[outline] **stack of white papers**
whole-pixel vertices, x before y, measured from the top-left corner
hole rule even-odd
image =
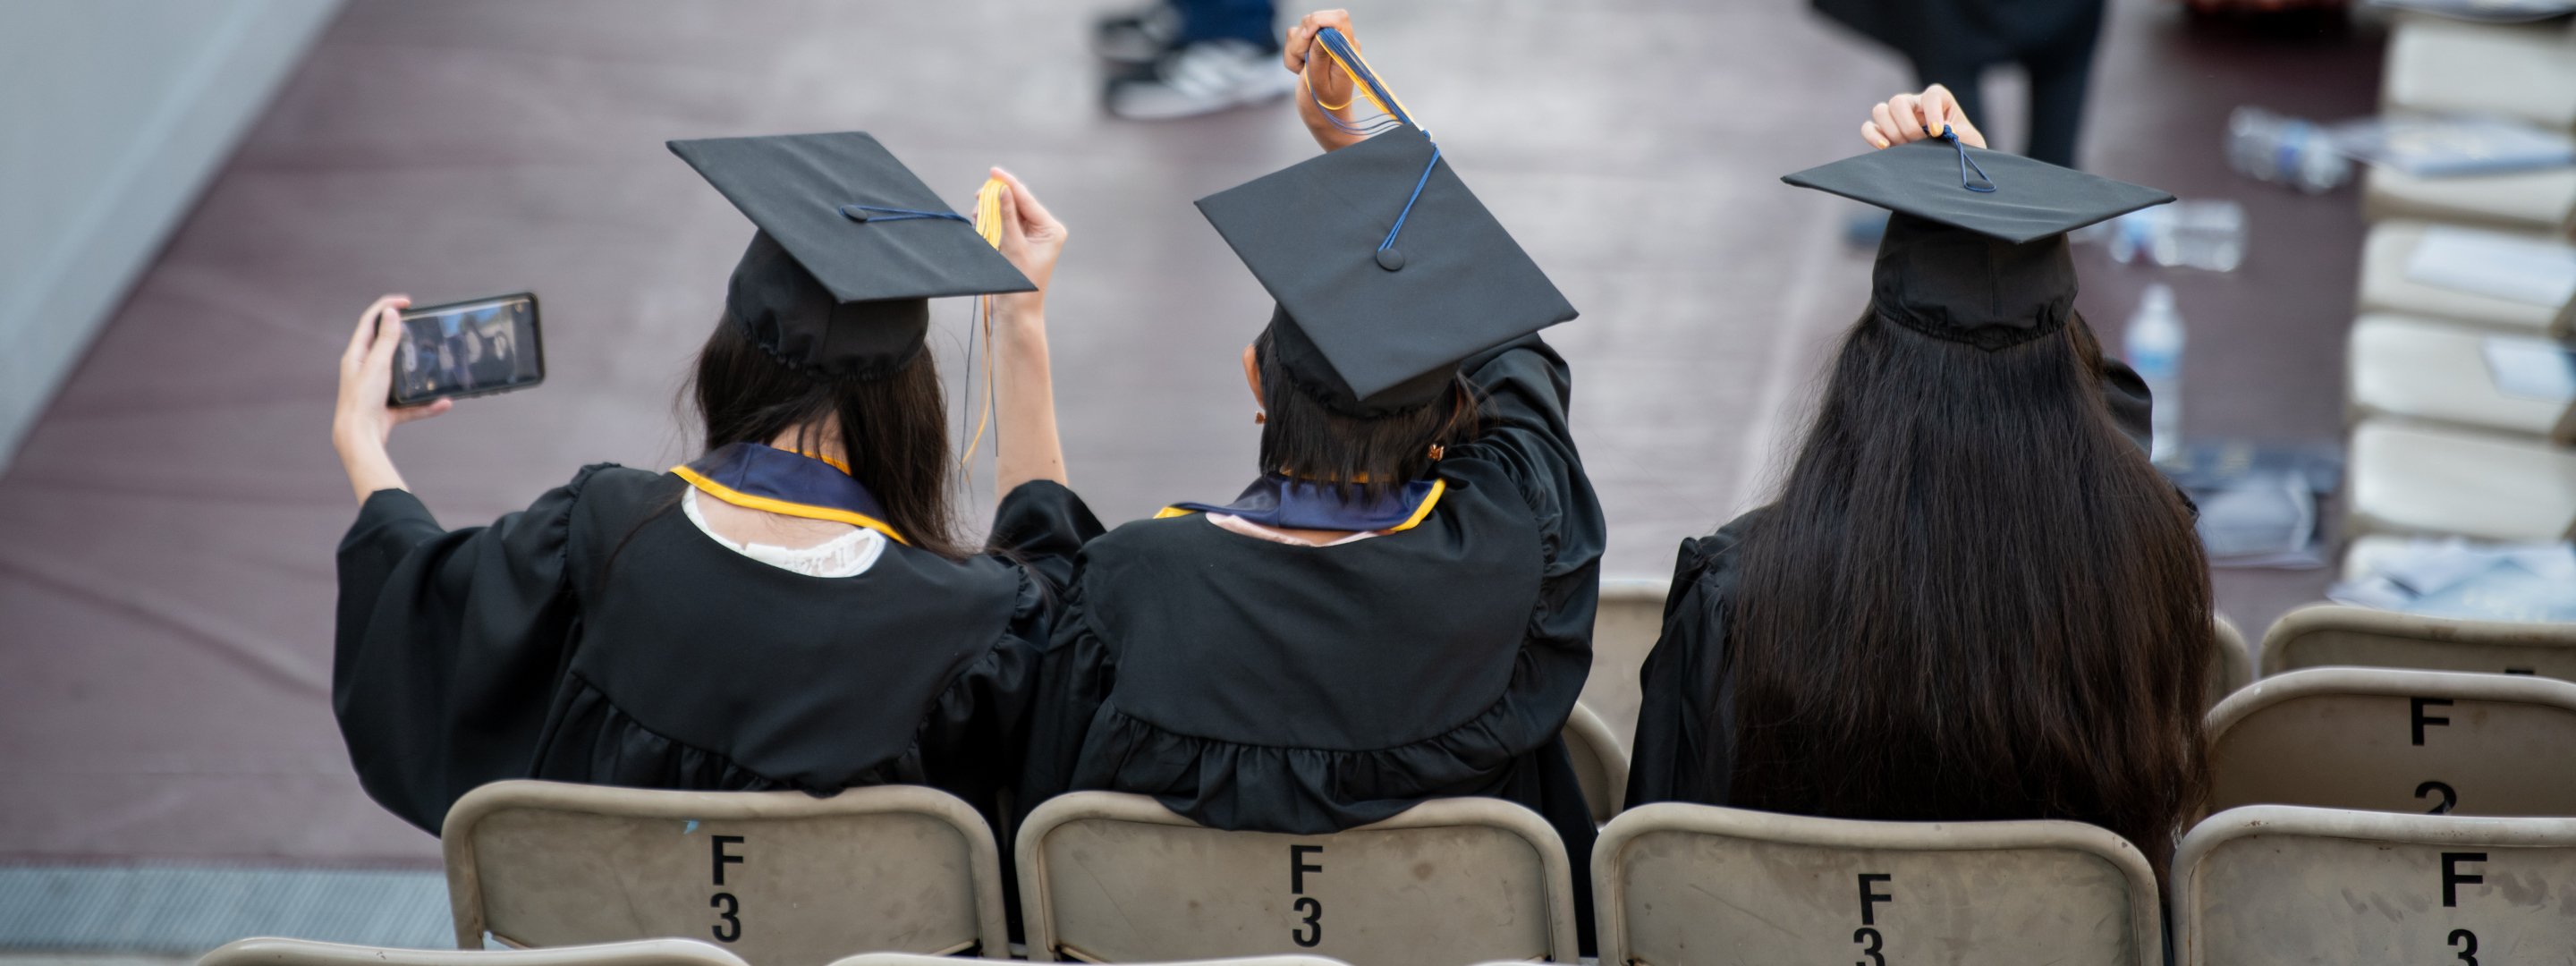
[[[2533,237],[2445,226],[2429,227],[2406,264],[2405,276],[2413,282],[2555,309],[2576,298],[2576,245]]]
[[[2336,124],[2327,129],[2327,137],[2336,150],[2362,161],[2421,178],[2495,173],[2576,165],[2576,144],[2562,131],[2548,131],[2524,122],[2485,117],[2405,116],[2365,118]]]
[[[2576,352],[2549,339],[2498,337],[2488,337],[2482,347],[2496,390],[2507,395],[2553,402],[2576,402]]]

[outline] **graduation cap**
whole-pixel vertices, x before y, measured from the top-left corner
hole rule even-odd
[[[1200,210],[1279,304],[1271,325],[1271,350],[1294,384],[1338,414],[1373,418],[1413,410],[1442,399],[1458,363],[1480,352],[1577,316],[1577,312],[1442,159],[1438,146],[1411,124],[1398,124],[1383,133],[1197,201]]]
[[[726,318],[784,363],[828,379],[880,379],[902,369],[920,352],[928,325],[927,298],[1030,291],[1036,288],[980,234],[867,133],[836,133],[669,141],[666,145],[734,204],[759,229],[730,277]]]
[[[1873,269],[1873,301],[1879,315],[1926,335],[1995,350],[2056,332],[2071,313],[2077,284],[2065,233],[2136,210],[2175,200],[2167,193],[2013,155],[1963,145],[1946,136],[1879,150],[1784,176],[1788,184],[1829,192],[1893,211]]]

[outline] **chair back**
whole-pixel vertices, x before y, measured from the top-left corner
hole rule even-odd
[[[2533,675],[2576,682],[2576,624],[2468,620],[2425,616],[2336,604],[2316,604],[2289,611],[2264,636],[2262,661],[2265,676],[2330,665]]]
[[[402,949],[283,938],[260,937],[237,940],[199,957],[196,966],[746,966],[743,960],[710,944],[693,940],[661,939],[547,949],[504,950],[466,949]]]
[[[758,966],[809,966],[861,949],[944,953],[978,949],[989,959],[1008,956],[997,846],[980,815],[963,801],[932,788],[905,786],[854,788],[825,799],[796,792],[703,792],[630,789],[536,781],[506,781],[473,789],[450,810],[441,837],[459,946],[480,948],[484,931],[513,946],[549,947],[657,937],[709,939]]]
[[[2226,617],[2213,615],[2213,633],[2216,652],[2208,671],[2204,711],[2214,706],[2226,696],[2250,683],[2253,678],[2253,659],[2242,633]]]
[[[1290,953],[1324,954],[1365,966],[1451,966],[1493,959],[1578,959],[1568,859],[1554,831],[1536,812],[1495,798],[1429,800],[1386,820],[1337,833],[1312,835],[1217,830],[1200,826],[1142,795],[1079,791],[1045,801],[1026,820],[1014,844],[1030,959],[1129,962]]]
[[[2483,818],[2400,814],[2279,806],[2252,806],[2219,813],[2195,826],[2179,845],[2171,874],[2177,963],[2186,966],[2310,963],[2491,963],[2563,960],[2576,946],[2576,916],[2567,910],[2576,897],[2576,818]]]
[[[1617,737],[1602,719],[1588,708],[1577,703],[1562,733],[1582,794],[1596,824],[1607,822],[1621,811],[1628,774],[1628,758]]]
[[[2075,822],[2045,820],[1942,823],[1852,821],[1660,802],[1629,810],[1610,823],[1595,846],[1592,869],[1601,963],[1606,966],[1807,963],[2074,963],[2145,966],[2162,963],[2162,926],[2153,871],[2141,851],[2109,831]]]
[[[2356,668],[2318,668],[2264,677],[2210,711],[2205,727],[2212,778],[2209,812],[2259,804],[2473,815],[2576,816],[2576,684],[2536,677]]]

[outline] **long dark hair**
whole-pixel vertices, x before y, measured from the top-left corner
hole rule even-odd
[[[1296,386],[1270,349],[1271,335],[1266,331],[1256,340],[1255,353],[1266,416],[1261,435],[1262,469],[1310,481],[1337,481],[1366,500],[1379,500],[1399,490],[1406,482],[1427,476],[1435,464],[1429,452],[1432,445],[1453,446],[1474,440],[1482,431],[1478,391],[1463,374],[1453,376],[1449,390],[1441,400],[1408,412],[1373,418],[1348,416],[1334,411]]]
[[[964,559],[971,552],[958,537],[954,460],[947,431],[945,397],[935,365],[926,349],[893,375],[875,380],[828,380],[788,367],[759,347],[736,324],[718,324],[699,355],[690,390],[704,427],[707,450],[738,442],[767,443],[792,429],[813,426],[827,416],[836,416],[850,473],[882,503],[889,524],[913,546],[952,560]],[[815,441],[799,440],[799,448],[813,449]]]
[[[1813,423],[1775,505],[1742,539],[1742,581],[1728,638],[1735,703],[1731,804],[1772,811],[1884,820],[2074,819],[2110,829],[2135,844],[2163,876],[2177,824],[2201,803],[2208,783],[2201,728],[2206,671],[2214,648],[2207,566],[2186,505],[2146,458],[2111,423],[2100,393],[2100,347],[2080,316],[2058,333],[1995,351],[1924,336],[1868,313],[1845,338]]]

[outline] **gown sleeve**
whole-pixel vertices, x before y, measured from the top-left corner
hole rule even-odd
[[[1549,702],[1561,697],[1567,715],[1590,667],[1591,635],[1597,612],[1600,559],[1606,543],[1606,521],[1569,430],[1571,378],[1569,365],[1542,339],[1533,334],[1468,360],[1461,368],[1486,397],[1481,411],[1486,431],[1459,455],[1491,462],[1518,488],[1539,529],[1543,562],[1540,590],[1524,651],[1544,662],[1577,662],[1550,673]],[[1563,714],[1547,727],[1562,728]]]
[[[1629,807],[1664,801],[1725,805],[1731,779],[1733,696],[1726,670],[1727,625],[1737,584],[1737,546],[1761,512],[1756,509],[1709,536],[1682,542],[1667,599],[1662,634],[1640,670],[1641,704],[1634,740],[1626,802]]]
[[[1036,700],[1040,660],[1072,580],[1074,559],[1081,546],[1104,529],[1082,501],[1066,487],[1050,481],[1033,481],[1014,489],[1000,504],[989,541],[993,554],[1015,564],[1020,578],[1011,613],[999,641],[965,668],[942,694],[919,733],[925,781],[974,803],[998,829],[1002,828],[1001,794],[1015,783],[1024,767],[1020,752],[1028,746],[1032,704]]]
[[[479,784],[526,775],[566,663],[578,611],[564,565],[573,511],[596,465],[520,512],[505,515],[490,526],[444,530],[421,502],[407,490],[379,490],[368,497],[338,549],[339,590],[333,683],[335,713],[362,786],[380,805],[435,835],[454,800]]]

